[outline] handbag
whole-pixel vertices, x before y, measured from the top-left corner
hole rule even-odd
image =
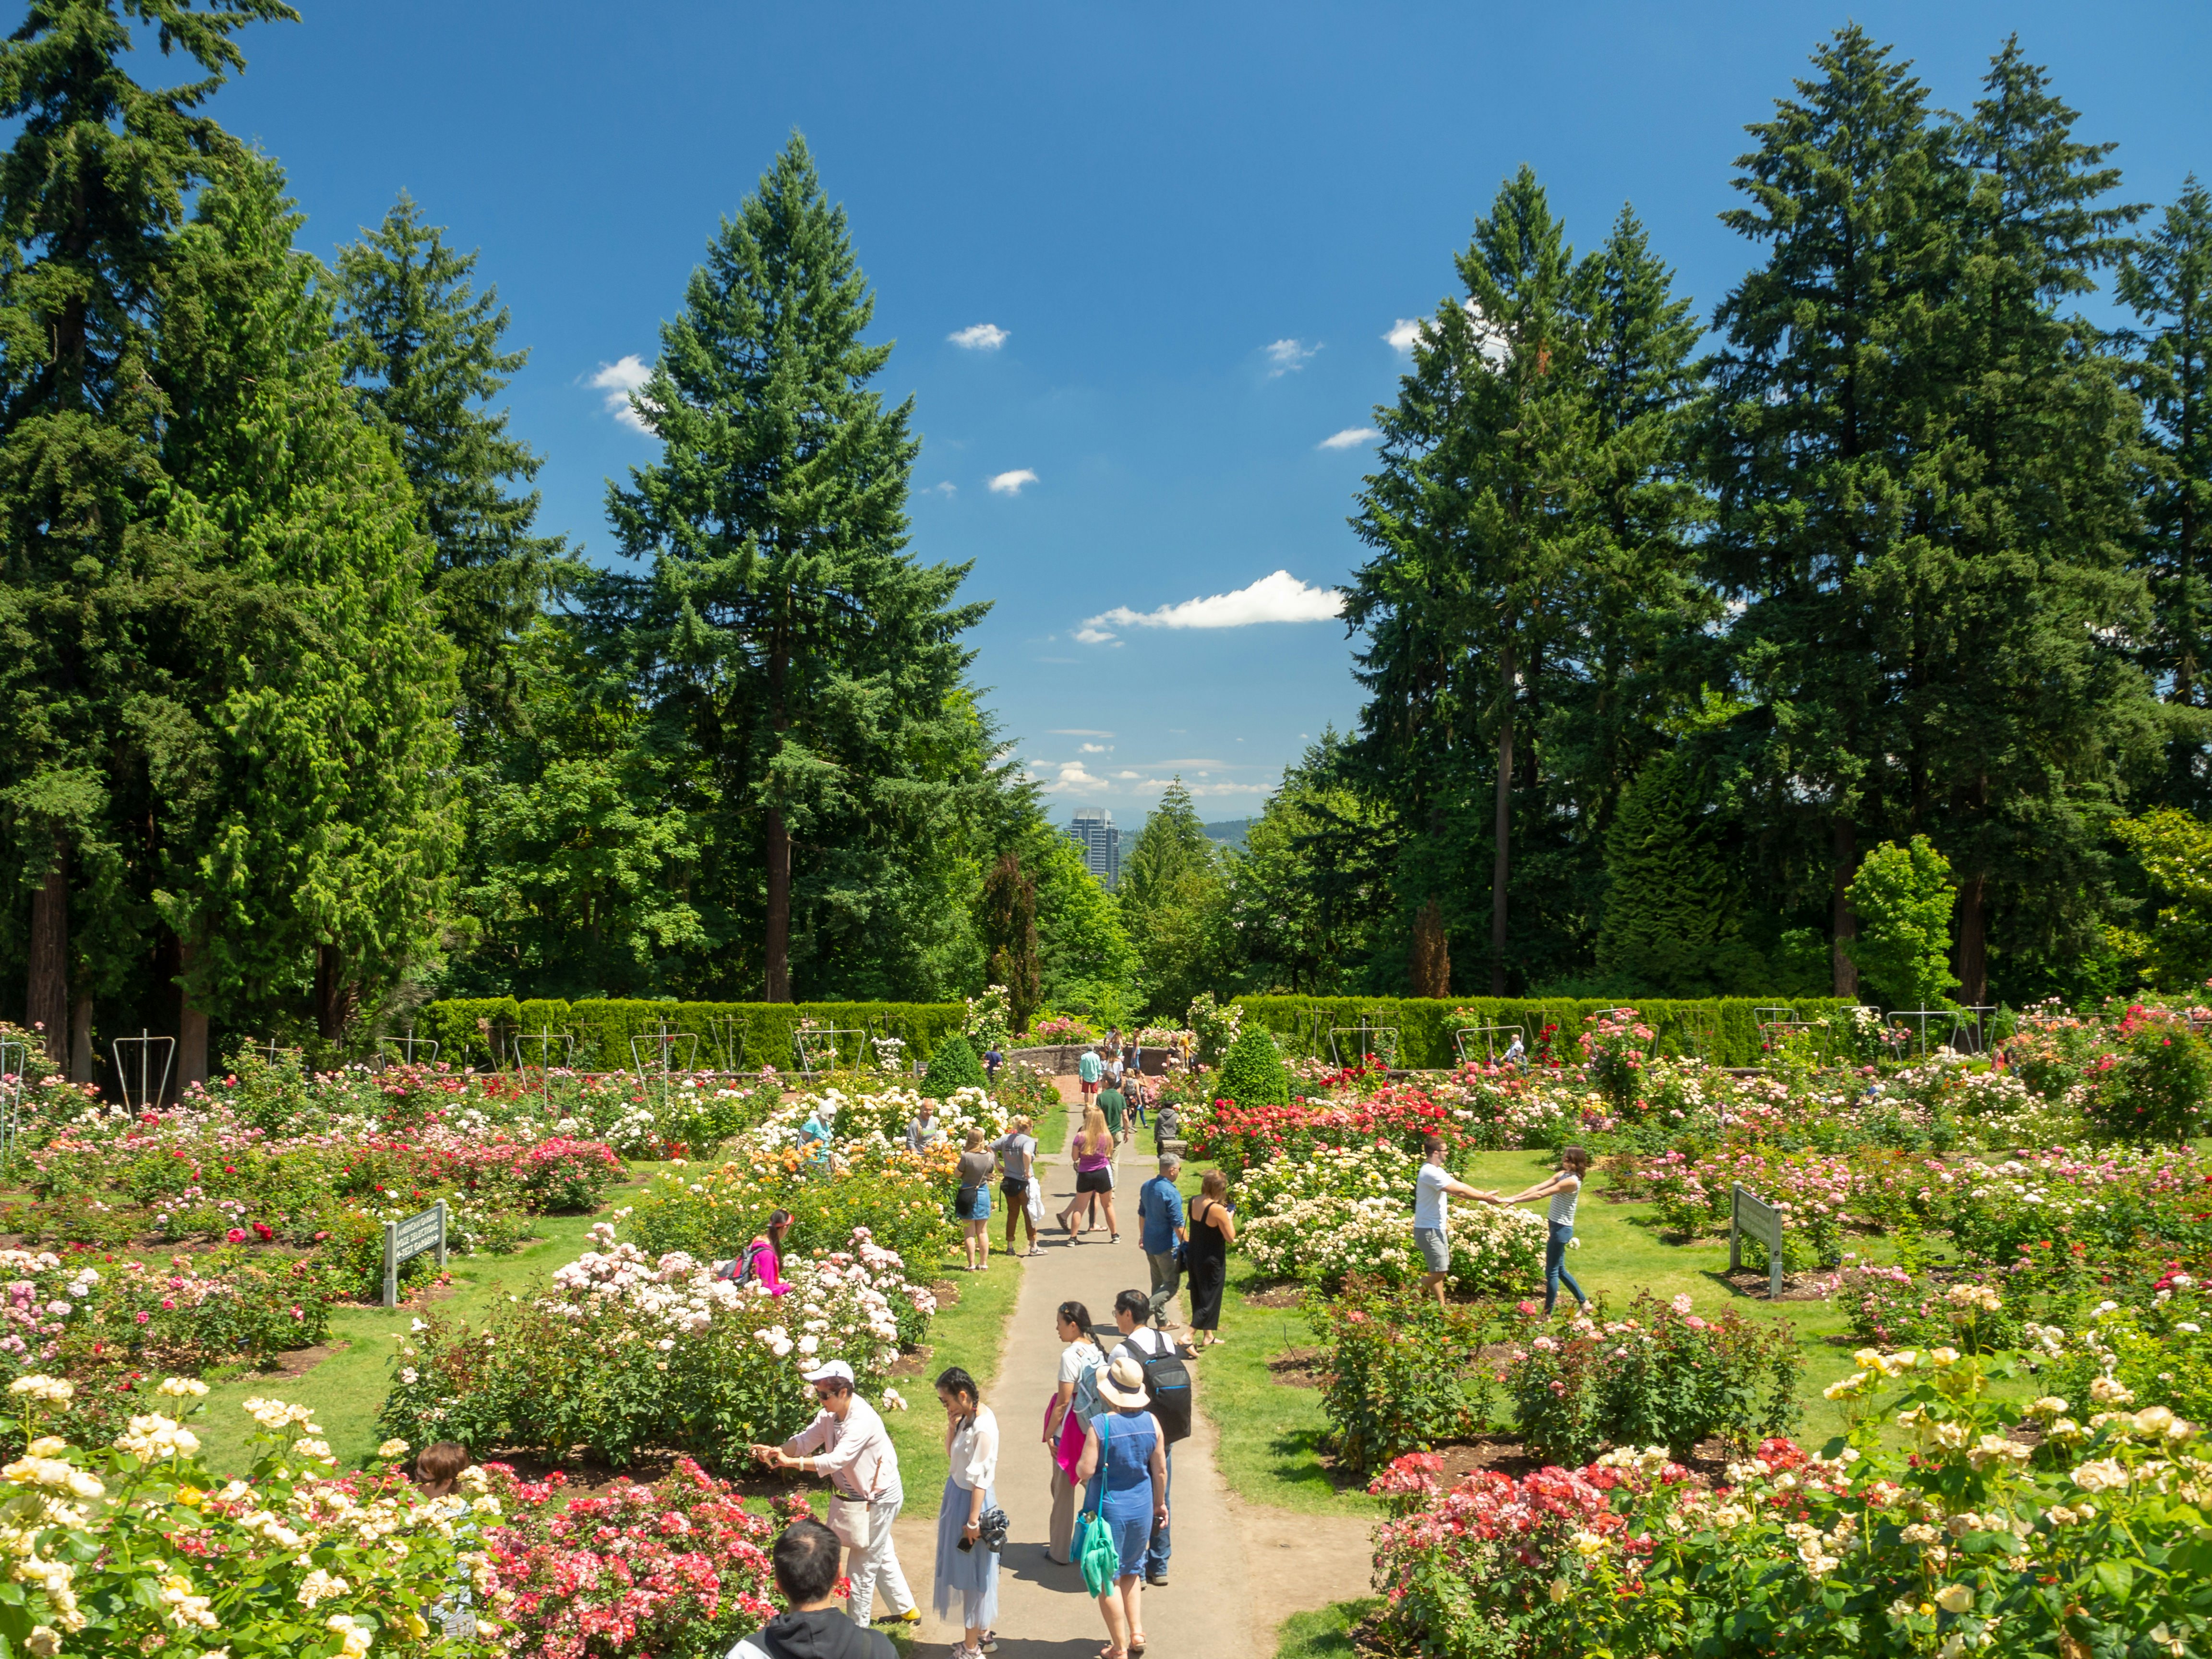
[[[1120,1574],[1119,1548],[1100,1511],[1102,1500],[1097,1498],[1107,1469],[1111,1418],[1102,1416],[1096,1425],[1100,1437],[1100,1455],[1091,1492],[1085,1495],[1089,1506],[1079,1519],[1074,1555],[1092,1596],[1102,1595]]]
[[[827,1524],[833,1534],[847,1547],[856,1551],[866,1551],[872,1544],[872,1505],[869,1500],[839,1495],[833,1497],[829,1506]]]
[[[1025,1206],[1030,1221],[1041,1226],[1044,1218],[1044,1200],[1040,1180],[1032,1174],[1027,1180]]]

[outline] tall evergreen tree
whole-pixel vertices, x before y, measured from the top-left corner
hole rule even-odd
[[[543,459],[507,431],[507,413],[485,408],[526,365],[528,352],[501,349],[510,317],[492,288],[477,294],[472,284],[477,255],[448,248],[441,228],[423,224],[416,204],[404,192],[378,228],[340,251],[337,274],[346,369],[369,414],[392,441],[418,504],[420,526],[436,549],[431,581],[443,627],[461,651],[462,728],[466,757],[476,761],[513,720],[515,686],[512,647],[532,619],[561,558],[562,539],[532,533],[540,495],[514,488],[534,478]]]
[[[237,145],[201,107],[244,58],[233,36],[249,21],[296,15],[277,0],[34,0],[0,54],[0,118],[18,124],[0,176],[0,542],[7,568],[0,606],[0,807],[28,909],[27,1010],[56,1060],[70,1058],[70,1023],[76,1019],[78,1067],[90,1059],[91,988],[110,988],[144,957],[151,860],[140,830],[156,797],[173,710],[147,659],[166,626],[160,602],[186,559],[159,522],[161,398],[144,372],[155,289],[188,196]],[[122,68],[138,27],[149,27],[164,56],[181,53],[203,73],[171,88],[144,87]]]
[[[717,890],[728,927],[757,924],[759,946],[748,958],[769,1001],[792,999],[794,927],[808,933],[814,957],[884,924],[916,865],[927,866],[960,813],[991,785],[991,738],[962,684],[971,654],[958,640],[988,607],[954,602],[968,566],[921,565],[905,553],[912,401],[888,409],[870,386],[891,349],[864,342],[873,305],[852,250],[843,213],[825,199],[804,142],[796,137],[713,242],[634,406],[663,442],[663,458],[609,489],[609,514],[623,551],[652,562],[651,575],[632,585],[630,641],[653,707],[696,745],[706,764],[702,881]],[[967,896],[946,888],[933,908],[966,915]]]
[[[1379,914],[1388,906],[1397,837],[1387,808],[1352,788],[1346,781],[1343,745],[1334,731],[1327,731],[1285,774],[1248,830],[1243,844],[1228,854],[1228,908],[1236,969],[1250,991],[1339,995],[1366,988]],[[1438,928],[1448,933],[1439,906]]]
[[[1041,999],[1041,972],[1036,923],[1037,895],[1036,881],[1024,871],[1018,855],[1010,851],[998,859],[985,883],[983,941],[989,982],[1004,987],[1008,992],[1012,1032],[1017,1036],[1026,1033]]]
[[[1633,982],[1633,994],[1711,995],[1765,988],[1744,983],[1752,961],[1741,939],[1741,891],[1708,784],[1681,747],[1652,754],[1620,801],[1607,836],[1607,897],[1595,955],[1600,969]]]
[[[162,884],[154,901],[178,939],[185,1004],[177,1058],[185,1082],[205,1077],[208,1016],[269,1015],[313,958],[319,1034],[337,1039],[356,1009],[434,952],[457,835],[450,792],[453,657],[422,587],[432,550],[413,526],[414,501],[394,457],[344,391],[323,268],[293,246],[300,220],[273,163],[242,156],[214,168],[158,282],[152,373],[168,404],[161,459],[179,492],[168,519],[194,555],[195,577],[173,600],[161,668],[189,697],[200,734],[186,765],[180,744],[151,827]]]
[[[1747,607],[1731,631],[1737,670],[1759,705],[1746,720],[1753,800],[1771,832],[1796,839],[1808,864],[1826,864],[1837,994],[1856,991],[1848,892],[1863,829],[1886,823],[1906,789],[1894,775],[1894,662],[1882,653],[1881,577],[1898,564],[1915,565],[1927,544],[1926,501],[1940,486],[1930,450],[1950,410],[1929,340],[1955,258],[1959,181],[1942,137],[1929,127],[1923,85],[1856,27],[1846,27],[1814,54],[1817,75],[1749,131],[1756,141],[1735,182],[1752,204],[1723,214],[1723,222],[1771,252],[1721,303],[1714,319],[1726,343],[1710,364],[1711,420],[1705,464],[1718,497],[1713,551],[1721,577]]]
[[[2148,685],[2123,647],[2147,621],[2140,579],[2126,568],[2136,528],[2136,484],[2143,470],[2139,414],[2096,330],[2061,308],[2094,289],[2094,270],[2115,260],[2134,208],[2102,204],[2120,178],[2105,161],[2112,146],[2082,144],[2073,137],[2074,117],[2014,40],[1998,52],[1956,140],[1966,184],[1953,276],[1934,340],[1953,410],[1943,484],[1921,507],[1929,532],[1919,568],[1887,571],[1875,588],[1886,658],[1897,665],[1905,826],[1933,834],[1958,877],[1957,976],[1968,1005],[1988,1005],[1991,910],[2002,908],[1998,939],[2024,955],[2081,949],[2095,939],[2106,883],[2101,833],[2132,774],[2150,763],[2159,736]]]
[[[1371,775],[1397,800],[1415,840],[1399,896],[1411,908],[1444,883],[1420,867],[1419,841],[1438,848],[1479,778],[1489,782],[1491,869],[1487,977],[1493,995],[1506,991],[1516,799],[1540,777],[1537,744],[1562,643],[1572,637],[1567,604],[1584,529],[1582,509],[1592,437],[1581,367],[1586,352],[1571,252],[1534,174],[1525,167],[1506,183],[1456,265],[1466,295],[1444,301],[1415,341],[1396,405],[1376,410],[1382,437],[1378,470],[1366,480],[1352,527],[1375,551],[1347,587],[1346,621],[1368,635],[1356,673],[1370,695],[1362,714],[1362,748]]]
[[[2144,402],[2156,464],[2144,507],[2147,532],[2142,561],[2154,606],[2153,625],[2141,659],[2167,701],[2191,710],[2212,706],[2212,196],[2192,173],[2151,232],[2134,245],[2118,270],[2116,290],[2142,326],[2121,337],[2137,354],[2132,367],[2135,388]],[[2199,725],[2173,735],[2166,798],[2201,812],[2212,804],[2212,775],[2208,775],[2206,733]]]
[[[1117,905],[1137,957],[1139,984],[1147,1010],[1164,1014],[1184,1008],[1200,991],[1214,988],[1224,922],[1224,885],[1215,845],[1205,833],[1192,799],[1179,776],[1172,781],[1121,860]]]

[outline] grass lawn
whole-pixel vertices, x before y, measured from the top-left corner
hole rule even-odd
[[[1006,1330],[1018,1293],[1024,1260],[999,1254],[994,1248],[988,1270],[981,1275],[956,1271],[949,1260],[939,1276],[957,1285],[960,1300],[932,1321],[921,1376],[896,1377],[893,1385],[909,1403],[910,1410],[884,1413],[898,1457],[907,1514],[935,1516],[949,1467],[944,1449],[945,1417],[934,1389],[933,1378],[947,1366],[958,1364],[969,1371],[1000,1417],[1002,1435],[1013,1430],[1007,1402],[994,1401],[991,1392],[1002,1352]]]
[[[1380,1607],[1374,1598],[1363,1598],[1291,1616],[1278,1626],[1276,1659],[1347,1659],[1356,1651],[1350,1633],[1353,1626]]]

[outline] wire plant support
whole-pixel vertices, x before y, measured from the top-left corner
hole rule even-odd
[[[28,1042],[21,1040],[0,1039],[0,1162],[11,1159],[21,1129],[24,1089],[29,1054]]]
[[[1938,1046],[1949,1046],[1956,1052],[1967,1052],[1959,1047],[1961,1024],[1967,1021],[1968,1012],[1954,1008],[1893,1010],[1885,1017],[1885,1023],[1892,1028],[1908,1034],[1917,1042],[1916,1057],[1925,1059],[1929,1050],[1929,1031],[1930,1022],[1945,1021],[1944,1035]]]
[[[166,1100],[177,1043],[173,1036],[151,1036],[143,1028],[138,1036],[113,1038],[111,1046],[120,1093],[126,1108],[134,1112],[147,1110]],[[153,1066],[156,1052],[161,1058],[157,1081]]]
[[[795,1029],[793,1034],[794,1050],[801,1073],[811,1081],[821,1071],[836,1069],[842,1064],[845,1037],[857,1040],[851,1045],[856,1055],[867,1051],[870,1029],[817,1026]]]
[[[708,1021],[716,1058],[723,1073],[734,1073],[741,1070],[746,1042],[745,1024],[735,1015],[714,1015]]]
[[[1471,1063],[1469,1054],[1470,1040],[1480,1037],[1483,1042],[1485,1052],[1485,1063],[1494,1066],[1498,1061],[1500,1038],[1509,1032],[1514,1040],[1525,1042],[1524,1027],[1515,1025],[1486,1025],[1460,1028],[1454,1032],[1454,1046],[1459,1064],[1464,1066]],[[1509,1051],[1512,1043],[1509,1042],[1504,1046]]]
[[[290,1056],[296,1060],[302,1055],[303,1050],[300,1047],[283,1044],[279,1039],[272,1037],[265,1042],[252,1044],[248,1050],[260,1059],[272,1070],[278,1067],[285,1056]]]
[[[441,1049],[439,1039],[416,1037],[411,1026],[407,1034],[401,1037],[383,1036],[377,1038],[379,1070],[386,1069],[393,1061],[392,1057],[396,1050],[398,1064],[410,1068],[419,1064],[434,1066]]]
[[[1398,1062],[1400,1031],[1397,1026],[1370,1024],[1370,1016],[1363,1016],[1355,1027],[1334,1027],[1328,1032],[1332,1061],[1340,1070],[1353,1065],[1364,1066],[1370,1058],[1381,1058],[1387,1068],[1396,1069]],[[1340,1037],[1357,1038],[1356,1060],[1348,1061],[1343,1057]]]
[[[517,1071],[526,1074],[529,1065],[525,1048],[534,1048],[537,1053],[542,1097],[550,1113],[550,1079],[555,1043],[561,1044],[561,1065],[563,1069],[572,1069],[576,1037],[572,1030],[554,1031],[549,1025],[536,1034],[520,1034],[511,1040]]]

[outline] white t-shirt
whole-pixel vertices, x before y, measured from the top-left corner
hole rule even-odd
[[[1573,1224],[1582,1179],[1575,1175],[1563,1173],[1559,1178],[1568,1184],[1561,1190],[1555,1192],[1549,1200],[1548,1218],[1551,1224]]]
[[[1058,1382],[1075,1387],[1069,1405],[1085,1428],[1101,1403],[1095,1389],[1095,1370],[1105,1358],[1097,1346],[1086,1339],[1068,1344],[1064,1350],[1059,1369]]]
[[[1444,1184],[1449,1178],[1446,1170],[1440,1165],[1425,1161],[1420,1166],[1417,1177],[1417,1192],[1413,1223],[1416,1228],[1443,1229],[1448,1223],[1449,1200]]]

